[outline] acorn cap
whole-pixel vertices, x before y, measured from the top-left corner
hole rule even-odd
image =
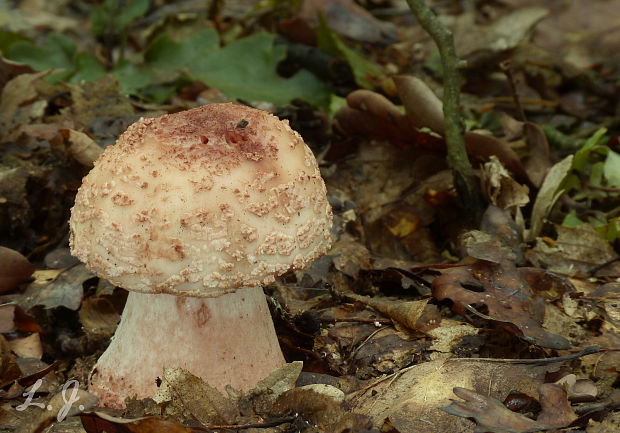
[[[299,135],[285,122],[266,112],[243,106],[229,103],[213,104],[157,118],[144,118],[129,127],[114,146],[108,147],[85,178],[77,194],[70,221],[70,244],[72,253],[97,275],[129,290],[147,293],[166,293],[186,296],[215,297],[245,286],[266,285],[289,269],[302,269],[330,248],[331,209],[326,198],[326,189],[313,154]]]

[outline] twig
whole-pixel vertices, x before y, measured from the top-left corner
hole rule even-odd
[[[419,23],[433,39],[440,53],[443,72],[443,107],[445,130],[445,139],[447,147],[447,161],[453,173],[455,186],[457,190],[461,207],[472,222],[477,223],[481,217],[483,205],[478,185],[474,176],[473,170],[467,154],[464,138],[464,128],[460,111],[460,90],[462,79],[459,70],[466,64],[457,57],[452,33],[444,26],[424,0],[407,0],[410,9],[416,16]]]
[[[249,424],[233,425],[212,425],[204,427],[192,427],[193,430],[209,432],[215,430],[242,430],[254,428],[265,428],[274,427],[295,421],[296,417],[287,417],[274,420],[269,422]]]

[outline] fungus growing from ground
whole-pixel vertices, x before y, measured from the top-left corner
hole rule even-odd
[[[94,368],[89,388],[106,407],[123,407],[126,397],[153,397],[164,367],[182,367],[222,391],[226,385],[245,391],[284,363],[262,288],[289,269],[302,269],[329,249],[332,214],[326,199],[326,190],[312,152],[289,124],[264,111],[233,104],[212,104],[159,118],[144,118],[129,127],[114,146],[108,147],[85,178],[77,194],[70,221],[72,252],[99,276],[130,291],[120,324],[109,346]]]

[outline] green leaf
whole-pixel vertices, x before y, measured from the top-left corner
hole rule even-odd
[[[341,40],[337,34],[330,29],[324,17],[319,14],[319,27],[317,31],[317,43],[319,48],[333,55],[342,57],[347,61],[353,72],[355,78],[358,85],[370,89],[374,88],[372,81],[372,77],[378,77],[382,74],[382,70],[380,66],[361,55],[354,50],[350,48]]]
[[[207,29],[199,32],[182,42],[177,42],[167,35],[162,35],[156,38],[151,44],[145,53],[145,61],[149,66],[155,75],[169,74],[179,72],[177,71],[189,72],[193,66],[196,66],[198,55],[205,56],[214,51],[219,50],[219,42],[217,32],[212,29]]]
[[[151,79],[148,73],[142,68],[136,66],[125,60],[117,63],[111,73],[118,80],[122,93],[135,95],[139,94],[139,90],[147,86],[151,83]]]
[[[596,147],[600,147],[606,133],[608,129],[604,128],[601,128],[595,132],[574,155],[573,164],[573,169],[582,172],[587,164],[590,154]]]
[[[149,0],[105,0],[102,4],[93,8],[91,14],[91,26],[93,33],[98,36],[107,33],[120,34],[136,19],[144,15],[148,10],[150,6]]]
[[[315,105],[328,105],[329,91],[324,83],[307,71],[301,71],[291,78],[286,79],[279,76],[276,71],[277,64],[285,57],[285,47],[275,45],[274,36],[264,33],[260,33],[234,42],[220,49],[217,34],[214,30],[204,30],[182,42],[176,42],[167,36],[161,36],[150,46],[145,56],[146,66],[154,77],[172,73],[184,73],[195,79],[200,80],[230,96],[248,101],[267,101],[279,105],[283,105],[298,97]]]
[[[609,242],[613,242],[619,238],[620,238],[620,217],[618,217],[610,220],[607,226],[606,237]]]
[[[30,42],[30,40],[18,33],[4,30],[0,30],[0,52],[4,53],[5,57],[8,55],[11,46],[15,43],[19,41]]]
[[[82,80],[87,81],[95,81],[105,75],[106,71],[102,64],[98,61],[96,57],[89,53],[85,52],[78,52],[74,57],[75,62],[76,74],[71,79],[72,82],[78,82]]]
[[[581,225],[585,223],[579,218],[574,210],[571,210],[564,218],[562,224],[562,226],[569,227],[576,227]]]
[[[259,33],[237,41],[220,50],[212,52],[205,56],[197,56],[194,69],[191,74],[232,97],[239,98],[249,101],[268,101],[278,105],[290,103],[292,99],[301,98],[315,105],[326,105],[329,94],[324,83],[307,71],[303,70],[299,72],[293,77],[286,79],[279,76],[276,71],[277,64],[285,58],[286,50],[283,46],[275,45],[274,36],[264,33]]]
[[[130,24],[136,19],[144,15],[149,10],[150,4],[149,0],[131,0],[123,2],[124,6],[116,18],[115,22],[115,29],[118,34],[125,29]]]
[[[611,187],[620,187],[620,155],[612,150],[609,150],[604,165],[603,172],[605,177],[607,181],[607,185]]]
[[[19,41],[11,45],[8,56],[9,59],[26,64],[39,71],[53,69],[73,69],[73,57],[76,51],[75,44],[68,38],[60,34],[50,34],[41,47],[26,41]]]

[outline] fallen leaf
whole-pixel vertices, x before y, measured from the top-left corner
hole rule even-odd
[[[544,301],[542,297],[534,296],[531,288],[527,281],[519,272],[514,264],[506,259],[499,263],[495,263],[479,260],[470,265],[453,267],[443,270],[441,275],[433,281],[433,296],[439,300],[450,299],[454,302],[453,308],[459,315],[466,315],[467,311],[494,322],[530,343],[546,347],[558,349],[568,349],[571,345],[565,338],[545,331],[541,326],[544,316]],[[488,314],[482,314],[477,311],[474,306],[484,304],[488,310]]]
[[[41,359],[43,354],[43,350],[39,334],[38,333],[34,333],[27,337],[15,339],[8,342],[9,346],[14,353],[19,357],[26,358],[32,358]]]
[[[521,414],[513,412],[504,406],[502,402],[492,397],[485,396],[470,390],[459,387],[454,388],[454,394],[466,401],[464,402],[454,400],[449,406],[440,408],[444,411],[452,415],[468,418],[473,418],[476,422],[477,426],[477,430],[486,432],[499,433],[525,433],[534,432],[546,429],[546,425],[541,422],[535,421]]]
[[[569,155],[559,162],[554,165],[548,172],[541,186],[535,201],[530,219],[530,228],[526,233],[525,237],[526,241],[533,241],[540,233],[547,217],[558,198],[565,192],[561,187],[572,166],[573,156]]]
[[[77,310],[80,306],[82,300],[83,292],[82,284],[88,279],[93,278],[93,275],[82,263],[71,268],[63,270],[50,270],[49,275],[56,276],[51,282],[47,281],[36,280],[28,286],[23,296],[18,302],[26,311],[37,305],[41,305],[48,309],[62,306],[72,310]]]
[[[527,259],[536,266],[543,266],[550,271],[565,275],[585,277],[590,276],[591,272],[606,263],[612,263],[619,257],[611,245],[602,237],[596,231],[590,224],[583,224],[576,227],[555,226],[558,236],[556,241],[538,238],[534,247],[526,252]],[[618,273],[614,265],[600,270],[599,273],[607,272],[613,275]]]
[[[490,24],[486,25],[475,24],[475,15],[470,12],[461,15],[455,26],[455,43],[457,51],[460,57],[466,57],[482,51],[499,52],[509,50],[515,47],[523,40],[527,38],[536,24],[549,14],[549,10],[542,7],[522,7],[514,10],[504,15]]]
[[[217,424],[234,424],[239,418],[239,412],[234,401],[224,396],[220,392],[198,377],[180,368],[165,368],[162,377],[162,382],[153,399],[159,403],[166,402],[166,411],[176,414],[180,414],[185,417],[191,415],[204,425]]]
[[[103,149],[91,138],[85,133],[71,129],[64,129],[60,131],[66,136],[66,138],[69,144],[68,151],[78,162],[87,167],[93,167],[93,162],[103,153]]]
[[[385,315],[410,330],[419,330],[418,321],[422,314],[430,298],[416,301],[390,300],[386,298],[378,297],[371,297],[363,296],[352,293],[347,293],[344,297],[355,300],[369,306]]]
[[[299,17],[310,27],[316,27],[318,23],[318,15],[323,15],[329,27],[341,35],[354,40],[362,42],[375,43],[392,43],[397,41],[397,32],[396,28],[392,23],[381,21],[376,18],[365,9],[351,0],[304,0],[299,13]]]
[[[34,83],[50,73],[45,71],[31,74],[28,73],[20,74],[6,84],[2,90],[0,97],[0,130],[7,132],[14,126],[24,123],[29,123],[30,115],[41,111],[47,104],[45,101],[41,108],[39,104],[26,104],[30,101],[36,100],[37,92]]]
[[[86,332],[99,335],[112,336],[115,331],[120,318],[119,312],[109,298],[104,296],[98,297],[89,297],[83,300],[79,312],[80,321]]]
[[[109,415],[103,412],[88,412],[80,414],[82,425],[87,433],[151,433],[155,432],[178,433],[193,433],[193,430],[180,424],[157,417],[147,417],[131,419],[125,419]]]
[[[539,399],[542,409],[541,413],[537,416],[537,422],[544,424],[547,429],[567,427],[578,417],[573,411],[568,400],[566,392],[562,386],[552,383],[542,384],[539,390]]]
[[[437,409],[449,404],[455,387],[468,388],[485,395],[503,397],[515,388],[528,394],[535,394],[543,380],[547,370],[560,363],[550,360],[551,364],[545,366],[530,364],[484,360],[453,359],[432,361],[409,367],[389,376],[374,380],[361,390],[347,396],[347,401],[351,406],[353,411],[369,415],[377,426],[382,426],[386,417],[398,433],[438,433],[464,431],[472,431],[470,421],[457,417],[449,417]]]

